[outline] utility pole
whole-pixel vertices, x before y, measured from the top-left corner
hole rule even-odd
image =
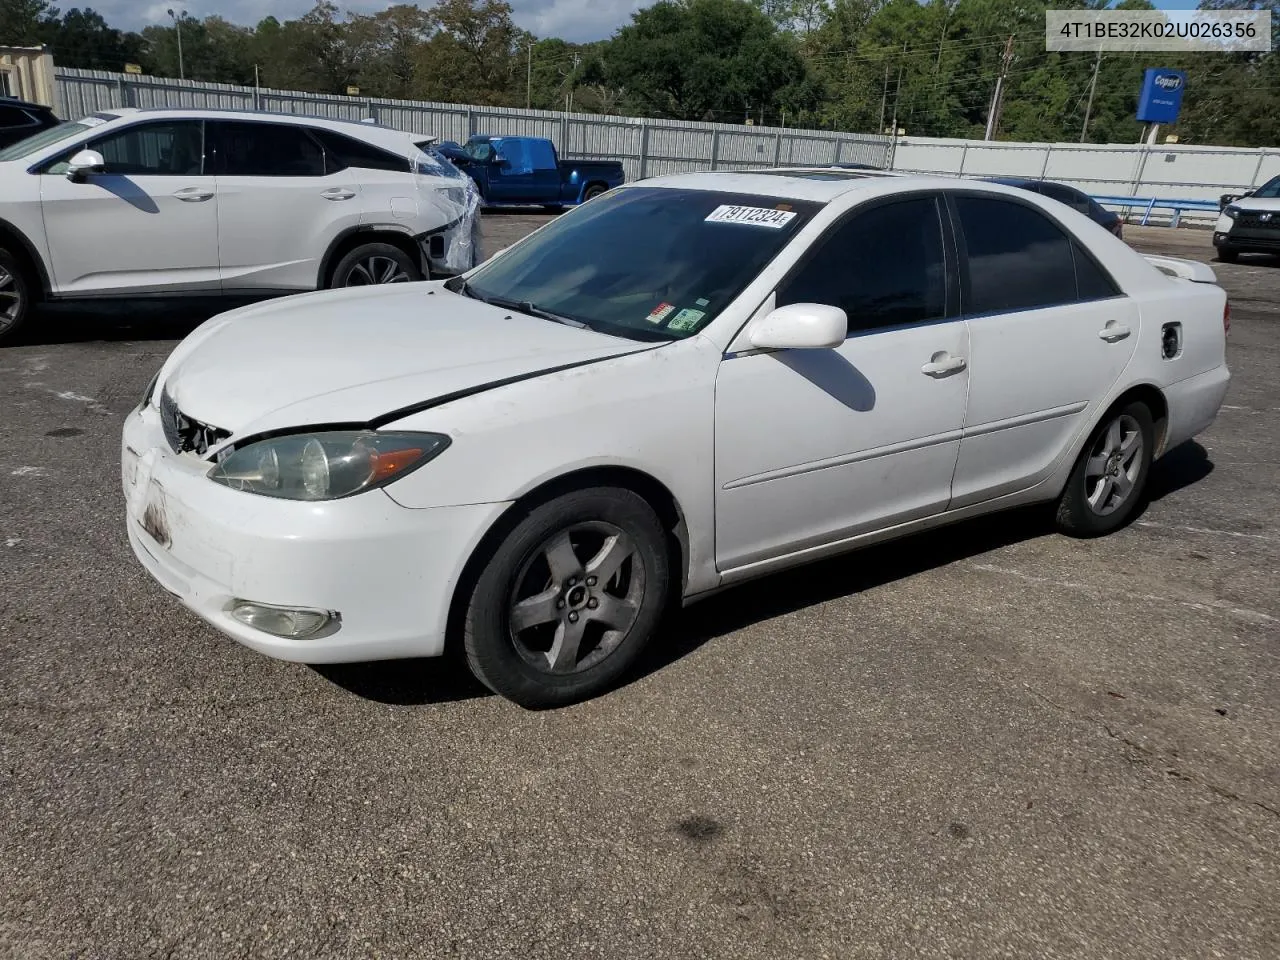
[[[887,103],[887,92],[890,67],[886,63],[882,97],[882,104],[878,129],[883,133]]]
[[[907,51],[907,45],[904,41],[902,60],[900,60],[899,71],[897,81],[895,88],[895,103],[892,124],[892,134],[896,139],[898,127],[898,109],[900,101],[901,87],[905,58]]]
[[[185,10],[179,15],[175,15],[174,10],[170,8],[166,11],[174,23],[176,31],[180,79],[185,79],[181,33],[181,17],[185,16]]]
[[[532,53],[534,42],[530,41],[528,48],[527,83],[526,110],[531,108],[531,93],[532,71]]]
[[[1096,57],[1089,90],[1086,108],[1080,139],[1081,144],[1086,142],[1088,127],[1091,115],[1091,109],[1095,94],[1101,59],[1101,50],[1099,50]]]
[[[988,141],[993,140],[998,129],[999,115],[1001,110],[1004,90],[1004,85],[1013,57],[1014,36],[1012,35],[1007,39],[1001,61],[1001,67],[992,99],[984,139]]]

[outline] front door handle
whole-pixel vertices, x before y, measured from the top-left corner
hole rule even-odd
[[[1109,343],[1114,343],[1122,340],[1130,336],[1131,330],[1126,326],[1113,323],[1109,323],[1105,328],[1098,333],[1099,338]]]
[[[967,362],[963,357],[953,357],[944,350],[933,355],[930,361],[921,367],[921,372],[932,377],[944,377],[965,369]]]
[[[327,190],[322,193],[323,197],[328,200],[338,201],[350,199],[356,196],[355,191],[345,188],[335,187]]]
[[[199,187],[188,187],[175,192],[173,196],[180,200],[187,202],[201,202],[209,200],[214,196],[214,191]]]

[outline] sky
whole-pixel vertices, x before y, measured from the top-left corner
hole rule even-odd
[[[63,0],[55,5],[66,10],[73,6],[89,6],[99,12],[111,25],[121,29],[136,30],[150,24],[169,23],[167,10],[184,11],[197,19],[216,14],[232,22],[251,26],[270,14],[282,21],[298,17],[314,7],[314,0],[162,0],[86,0],[82,2]],[[620,26],[629,21],[632,13],[653,0],[510,0],[517,25],[540,37],[555,36],[574,42],[583,42],[607,38]],[[336,0],[343,11],[372,13],[392,5],[391,0]]]
[[[300,16],[314,6],[314,0],[163,0],[90,0],[82,4],[65,0],[58,7],[89,6],[101,13],[113,27],[130,30],[140,29],[148,24],[169,22],[166,10],[183,11],[197,18],[217,14],[232,22],[252,26],[265,16],[273,15],[282,21]],[[572,42],[584,42],[608,38],[620,26],[628,22],[632,13],[653,0],[510,0],[516,24],[540,37],[559,37]],[[338,0],[340,9],[361,13],[375,12],[391,5],[392,0]],[[1160,9],[1187,9],[1196,7],[1196,0],[1155,0]]]

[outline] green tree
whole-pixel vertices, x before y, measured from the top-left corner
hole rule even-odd
[[[732,120],[752,116],[778,116],[782,107],[780,90],[799,90],[808,72],[792,38],[782,33],[768,17],[742,0],[663,0],[635,14],[631,24],[620,29],[608,48],[608,70],[614,84],[624,88],[647,112],[689,120]]]

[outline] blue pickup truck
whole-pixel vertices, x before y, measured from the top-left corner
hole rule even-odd
[[[462,146],[448,141],[434,145],[438,151],[463,170],[476,182],[486,205],[540,205],[555,208],[586,202],[625,182],[625,174],[619,161],[561,161],[553,143],[546,138],[477,135],[472,137]]]

